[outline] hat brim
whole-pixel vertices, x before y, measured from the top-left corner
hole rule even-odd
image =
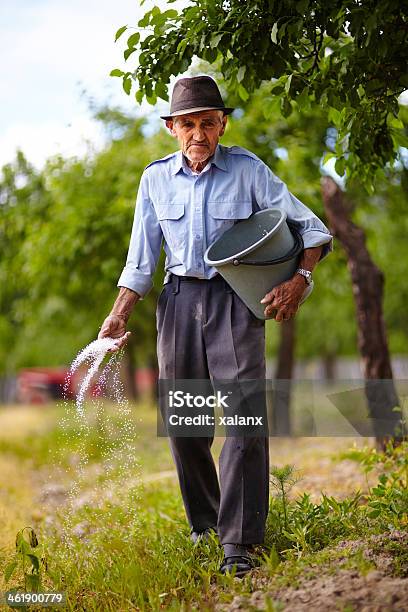
[[[164,116],[159,116],[164,120],[171,120],[178,116],[189,114],[196,113],[208,110],[218,110],[222,111],[227,115],[231,114],[235,109],[228,107],[218,107],[211,106],[207,107],[198,107],[192,108],[176,111],[170,115]]]

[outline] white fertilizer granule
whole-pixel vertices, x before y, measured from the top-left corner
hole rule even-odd
[[[98,339],[90,343],[82,350],[78,354],[71,365],[70,372],[71,376],[78,368],[84,362],[88,364],[88,370],[80,386],[76,399],[76,404],[77,410],[80,416],[84,415],[83,405],[86,393],[94,376],[98,371],[99,367],[108,351],[115,346],[117,340],[112,338],[105,338],[101,339]]]

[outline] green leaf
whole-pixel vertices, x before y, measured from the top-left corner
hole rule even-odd
[[[109,76],[115,77],[119,77],[123,76],[124,72],[121,70],[117,68],[111,71]]]
[[[147,95],[146,98],[147,102],[152,105],[155,105],[157,102],[157,97],[155,93],[150,94],[152,95]]]
[[[40,584],[40,578],[38,574],[25,574],[25,578],[27,586],[28,591],[33,591],[35,592],[39,590]]]
[[[143,16],[141,20],[139,20],[138,25],[140,27],[144,27],[148,26],[150,18],[150,11]]]
[[[4,574],[5,583],[9,581],[16,568],[17,568],[18,562],[19,561],[15,560],[11,562],[5,567]]]
[[[385,490],[382,486],[377,486],[379,487],[373,487],[372,490],[372,494],[381,497],[385,496],[386,491]]]
[[[306,86],[298,97],[297,95],[296,102],[300,110],[309,110],[311,107],[310,99],[309,94],[309,88],[307,87]]]
[[[339,512],[340,508],[340,507],[337,501],[332,497],[328,497],[327,500],[330,506],[334,511]]]
[[[218,50],[216,49],[208,48],[210,49],[206,49],[204,54],[203,55],[206,60],[210,63],[216,62],[215,61],[216,59],[218,54]]]
[[[342,117],[341,116],[341,112],[336,109],[330,106],[328,114],[329,121],[333,122],[335,126],[339,127],[340,126]]]
[[[186,9],[183,15],[184,24],[190,21],[195,22],[198,15],[200,11],[200,7],[196,6],[193,6]]]
[[[125,32],[128,27],[127,25],[120,27],[117,31],[115,35],[115,43],[119,38],[120,36]]]
[[[30,546],[34,548],[38,546],[38,539],[36,534],[33,528],[29,527],[28,529],[29,539]]]
[[[273,25],[271,32],[271,39],[274,44],[276,44],[278,43],[277,36],[278,28],[278,24],[276,21]]]
[[[28,554],[27,556],[30,560],[34,570],[38,572],[39,570],[39,560],[36,555],[32,554]]]
[[[327,163],[328,161],[334,157],[336,157],[335,153],[331,152],[326,152],[324,156],[322,162],[323,165]]]
[[[273,88],[273,92],[272,90],[271,93],[276,96],[280,96],[285,90],[284,86],[280,85]]]
[[[135,52],[138,49],[134,48],[127,48],[124,52],[124,59],[127,60],[131,54]]]
[[[131,78],[128,77],[123,79],[123,89],[127,95],[129,95],[131,90],[132,85],[132,81]]]
[[[21,554],[28,553],[31,551],[30,547],[28,543],[24,537],[21,531],[17,533],[16,540],[16,548],[17,552]]]
[[[365,90],[364,88],[360,83],[357,89],[357,93],[360,99],[363,99],[361,98],[365,97]]]
[[[395,146],[397,147],[401,146],[402,147],[408,147],[408,136],[404,130],[398,129],[391,129],[391,136]]]
[[[167,101],[169,100],[169,98],[166,85],[162,82],[157,82],[155,88],[155,92],[157,96]]]
[[[238,86],[238,94],[242,100],[246,102],[249,98],[249,94],[243,85],[240,83]]]
[[[176,53],[180,53],[180,55],[182,55],[188,43],[187,39],[182,39],[178,44],[176,51]]]
[[[237,80],[240,84],[241,83],[245,75],[246,70],[246,66],[241,66],[238,71],[237,76]]]
[[[335,169],[337,173],[339,176],[343,176],[345,171],[345,165],[346,161],[344,157],[341,157],[336,161],[335,165]]]
[[[210,39],[210,47],[213,48],[217,47],[220,41],[223,36],[223,34],[218,34]]]
[[[140,33],[138,32],[136,32],[129,37],[127,41],[127,44],[129,48],[133,48],[139,42],[140,38]]]
[[[286,97],[282,97],[284,98],[281,98],[281,113],[285,118],[289,117],[292,112],[292,107],[289,101]]]
[[[265,104],[263,108],[263,113],[266,119],[268,120],[280,113],[280,99],[277,95],[275,97],[266,101],[265,100]]]
[[[156,13],[152,18],[150,22],[150,25],[161,26],[166,22],[166,18],[164,14],[165,13]]]
[[[144,96],[144,94],[142,90],[138,90],[135,95],[135,98],[138,103],[141,104]]]
[[[163,16],[164,15],[167,17],[165,18],[172,19],[178,17],[179,14],[177,10],[173,9],[169,9],[169,10],[163,12]]]
[[[283,75],[278,79],[273,82],[270,87],[270,91],[274,93],[280,93],[284,91],[284,86],[287,79],[287,74]]]
[[[292,77],[294,75],[290,75],[287,79],[284,88],[286,93],[288,93],[290,89]]]

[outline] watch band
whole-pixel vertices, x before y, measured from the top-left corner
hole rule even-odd
[[[312,272],[308,270],[302,268],[298,268],[295,272],[303,276],[304,276],[305,279],[307,284],[310,285],[312,281]]]

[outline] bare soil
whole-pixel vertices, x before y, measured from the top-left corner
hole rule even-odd
[[[331,612],[335,611],[350,612],[408,612],[408,532],[395,531],[373,537],[365,542],[361,540],[341,542],[332,551],[339,552],[344,551],[344,556],[337,559],[338,569],[328,566],[308,567],[301,578],[296,580],[296,585],[287,587],[277,587],[273,576],[268,578],[254,572],[253,585],[255,589],[250,597],[236,596],[230,604],[221,604],[217,606],[217,612],[233,612],[241,610],[272,610],[288,612]],[[349,556],[360,551],[362,554],[362,563],[366,565],[366,571],[341,567]],[[400,552],[397,556],[392,550]]]

